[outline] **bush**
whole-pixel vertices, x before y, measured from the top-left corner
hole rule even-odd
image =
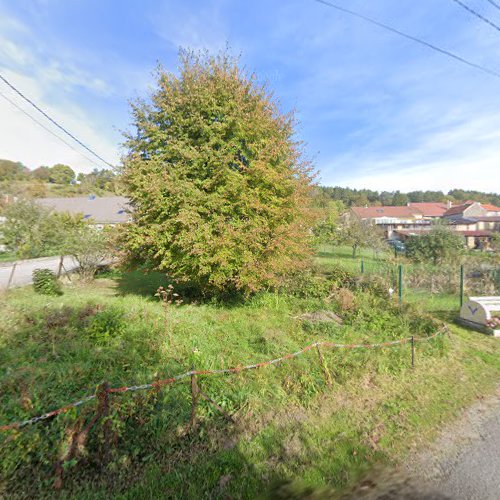
[[[56,275],[52,270],[48,269],[35,269],[32,274],[33,278],[33,285],[35,292],[46,295],[62,295],[61,287]]]
[[[446,226],[441,225],[437,225],[425,234],[410,237],[406,244],[406,255],[412,260],[416,262],[430,262],[435,265],[445,263],[457,262],[464,250],[464,244],[463,237]]]
[[[282,285],[281,290],[293,296],[301,298],[323,298],[327,296],[331,287],[331,283],[324,276],[315,274],[311,271],[305,271],[303,272],[295,273],[287,278]]]
[[[15,252],[17,257],[24,258],[33,258],[50,255],[55,255],[61,252],[67,233],[82,225],[81,217],[63,213],[54,212],[31,201],[22,199],[7,206],[3,214],[6,219],[2,227],[1,239],[8,251]]]
[[[98,230],[88,224],[83,224],[69,232],[64,245],[64,253],[73,257],[78,263],[78,272],[83,281],[91,281],[100,267],[109,263],[112,257],[109,241],[109,231],[105,229]]]
[[[357,276],[353,273],[349,271],[338,265],[334,265],[336,266],[331,267],[325,275],[332,285],[339,288],[354,288],[357,282]]]
[[[123,319],[123,313],[121,310],[114,308],[106,308],[108,309],[98,310],[90,317],[86,329],[85,327],[86,333],[98,343],[107,343],[110,339],[121,336],[125,329],[125,323]]]
[[[387,298],[389,295],[389,290],[391,287],[391,281],[385,276],[369,275],[365,275],[360,278],[359,283],[359,288],[372,294],[382,298]]]

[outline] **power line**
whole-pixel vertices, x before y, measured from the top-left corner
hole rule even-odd
[[[491,0],[487,0],[489,3],[495,7],[500,10],[500,5],[495,2],[496,1]]]
[[[66,129],[56,121],[53,119],[43,110],[27,97],[13,85],[4,77],[0,73],[0,79],[2,80],[12,89],[20,96],[38,111],[46,118],[76,142],[79,144],[93,155],[112,168],[115,168],[112,164],[108,162],[86,145],[78,139]]]
[[[94,165],[98,167],[102,166],[89,157],[82,152],[78,150],[72,145],[54,132],[47,127],[19,106],[13,101],[3,93],[0,93],[0,97],[1,96],[6,100],[13,106],[28,117],[37,124],[45,130],[61,141],[70,148],[85,158]]]
[[[481,20],[495,29],[500,32],[500,26],[497,25],[484,16],[473,9],[464,3],[460,0],[452,0],[464,9]]]
[[[313,0],[315,1],[329,7],[363,20],[405,38],[420,44],[426,47],[449,57],[469,66],[484,72],[495,77],[500,78],[500,73],[465,59],[455,54],[444,49],[442,49],[430,43],[401,31],[367,16],[332,3],[325,0]]]

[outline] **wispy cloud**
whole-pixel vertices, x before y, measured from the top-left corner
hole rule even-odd
[[[473,188],[500,191],[498,170],[500,121],[495,112],[500,103],[499,81],[413,43],[311,1],[291,0],[287,2],[211,0],[203,3],[189,0],[126,2],[118,9],[111,3],[90,0],[83,2],[44,1],[0,7],[0,67],[16,84],[86,142],[114,162],[118,157],[119,129],[127,129],[127,98],[146,93],[155,61],[160,60],[169,70],[176,71],[179,46],[217,51],[229,44],[235,53],[242,53],[242,62],[262,80],[268,78],[285,111],[296,107],[300,123],[297,138],[305,140],[325,183],[384,189]],[[388,0],[374,2],[337,0],[343,4],[494,69],[500,68],[498,33],[469,16],[451,2]],[[30,166],[64,160],[79,169],[90,169],[88,162],[74,154],[0,99],[0,114],[10,117],[0,123],[0,155],[22,160]],[[494,17],[499,14],[483,5],[482,11]],[[80,21],[68,28],[69,19]]]

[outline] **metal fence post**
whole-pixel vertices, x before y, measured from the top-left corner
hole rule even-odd
[[[398,267],[398,296],[400,306],[402,304],[403,296],[403,266],[401,263]]]
[[[361,273],[363,274],[365,270],[364,259],[365,258],[361,258]]]
[[[463,263],[460,267],[460,307],[462,307],[464,302],[464,267]]]

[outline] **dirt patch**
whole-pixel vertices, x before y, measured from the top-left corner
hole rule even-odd
[[[299,316],[298,319],[304,321],[308,321],[313,323],[324,322],[334,322],[338,324],[343,324],[343,319],[331,311],[322,310],[318,311],[309,313],[305,313]]]

